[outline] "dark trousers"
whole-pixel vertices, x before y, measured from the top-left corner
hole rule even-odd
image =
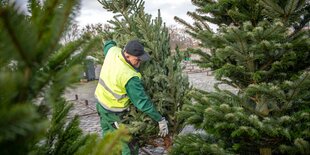
[[[101,106],[100,103],[97,103],[96,106],[97,111],[100,117],[100,123],[102,130],[102,136],[104,137],[107,132],[112,132],[116,130],[116,125],[115,127],[114,123],[117,122],[119,123],[121,120],[120,115],[121,114],[108,111]],[[138,151],[139,151],[138,145],[132,141],[128,143],[123,143],[122,150],[122,155],[138,155]]]

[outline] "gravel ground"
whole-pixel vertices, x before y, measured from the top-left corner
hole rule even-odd
[[[80,126],[85,133],[97,133],[101,135],[101,128],[99,122],[99,117],[97,114],[95,106],[96,101],[93,94],[94,94],[95,88],[97,84],[97,81],[92,81],[88,82],[82,82],[78,84],[73,88],[69,89],[65,94],[66,99],[73,103],[75,107],[71,110],[69,118],[75,115],[80,115]],[[217,82],[214,77],[207,74],[207,72],[201,72],[199,73],[189,73],[188,75],[190,83],[196,88],[201,89],[207,91],[214,91],[213,85]],[[160,155],[167,154],[167,151],[162,147],[145,146],[145,150],[149,152],[154,155]],[[186,126],[181,133],[184,134],[196,131],[192,126]],[[228,86],[220,86],[220,88],[229,89],[227,90],[236,91]],[[140,155],[144,155],[148,153],[146,153],[140,149]],[[161,143],[161,139],[158,139],[159,143]]]
[[[214,91],[213,85],[217,83],[219,81],[215,80],[214,76],[206,74],[208,73],[206,72],[202,72],[200,73],[196,73],[188,74],[189,80],[193,87],[210,92],[213,91]],[[236,89],[227,85],[220,84],[219,88],[229,90],[233,92],[236,92]]]

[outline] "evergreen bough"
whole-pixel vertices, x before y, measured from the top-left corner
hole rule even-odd
[[[7,1],[1,0],[0,11],[0,118],[0,154],[77,154],[116,154],[120,152],[121,146],[121,140],[128,140],[127,131],[123,128],[114,133],[111,133],[102,140],[97,134],[85,135],[79,127],[79,120],[76,115],[71,121],[66,117],[72,105],[67,102],[63,97],[64,90],[71,84],[78,81],[82,63],[86,54],[98,38],[88,40],[87,35],[77,40],[62,45],[60,41],[78,10],[80,1],[74,0],[47,0],[41,3],[39,0],[28,0],[28,13],[23,13],[19,11],[16,5]]]
[[[219,83],[214,86],[215,92],[205,92],[201,90],[193,91],[191,95],[195,102],[184,106],[179,116],[186,119],[186,124],[190,124],[205,133],[190,134],[178,137],[170,154],[305,154],[310,154],[310,75],[309,71],[310,63],[310,47],[309,30],[306,26],[310,19],[310,1],[302,0],[245,0],[241,1],[227,0],[209,1],[192,0],[193,4],[198,7],[195,12],[187,12],[195,21],[192,25],[177,17],[174,18],[188,28],[187,32],[200,41],[199,49],[187,49],[191,52],[199,55],[200,59],[195,61],[200,67],[211,68]],[[235,88],[237,92],[233,92],[217,87],[221,84],[227,84]],[[210,29],[209,22],[218,26],[217,31]]]
[[[103,6],[103,8],[116,14],[113,20],[108,21],[110,22],[112,28],[112,32],[106,33],[104,35],[105,39],[113,39],[117,41],[118,45],[122,48],[130,39],[139,39],[144,46],[146,51],[150,54],[151,60],[142,65],[141,68],[144,86],[146,91],[152,100],[157,109],[168,121],[170,135],[173,136],[179,133],[183,127],[183,121],[175,115],[188,99],[187,94],[189,90],[189,84],[188,79],[182,72],[182,68],[180,63],[183,58],[178,49],[173,54],[169,44],[169,35],[168,30],[160,15],[160,11],[158,11],[158,16],[153,20],[151,15],[144,12],[144,1],[140,0],[114,0],[116,1],[98,0]],[[137,110],[132,106],[129,114],[125,118],[125,123],[130,123],[129,127],[135,138],[139,139],[141,145],[145,145],[151,140],[158,137],[158,123],[153,121],[150,117]]]

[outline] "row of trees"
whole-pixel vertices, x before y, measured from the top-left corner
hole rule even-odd
[[[90,36],[91,37],[95,37],[100,36],[104,39],[102,40],[111,39],[111,33],[113,33],[113,25],[107,24],[91,24],[81,28],[75,23],[71,24],[66,32],[66,35],[63,36],[62,41],[65,43],[79,39],[81,36],[86,34]],[[178,27],[174,25],[171,25],[167,27],[170,38],[169,40],[169,44],[171,49],[174,49],[178,47],[180,49],[184,49],[197,45],[197,42],[189,35],[185,33],[185,29],[183,28]],[[104,58],[102,52],[102,44],[98,42],[97,42],[93,48],[93,50],[88,54],[98,59],[98,64],[102,64]]]
[[[122,47],[129,39],[139,38],[143,43],[152,56],[153,60],[143,67],[145,84],[151,97],[157,105],[157,109],[169,120],[171,135],[176,134],[182,129],[182,122],[174,115],[188,99],[186,97],[189,85],[186,77],[182,75],[182,69],[179,65],[183,57],[178,54],[171,54],[168,29],[163,24],[160,15],[154,20],[143,11],[144,1],[128,1],[130,5],[123,7],[114,7],[115,3],[122,4],[124,1],[100,1],[104,7],[122,15],[121,22],[116,15],[115,21],[110,21],[114,27],[106,27],[102,28],[102,25],[90,25],[79,31],[77,26],[72,22],[78,10],[81,1],[73,0],[63,2],[58,0],[48,0],[43,2],[34,0],[28,2],[28,14],[20,13],[15,4],[8,1],[2,0],[0,10],[1,24],[0,44],[1,54],[1,109],[2,113],[0,142],[1,154],[97,154],[118,153],[120,149],[120,142],[129,139],[127,131],[123,128],[107,136],[103,140],[95,134],[85,135],[79,127],[79,120],[77,116],[71,120],[67,120],[67,115],[72,106],[62,96],[66,88],[78,80],[84,59],[86,55],[91,55],[102,60],[102,38],[116,40]],[[130,131],[136,132],[135,136],[141,139],[141,145],[145,144],[147,139],[157,136],[157,124],[146,116],[133,109],[125,121],[132,122],[129,126]],[[146,32],[151,29],[157,35],[148,36]],[[139,27],[129,27],[121,24],[142,25]]]
[[[154,19],[144,11],[144,2],[140,0],[99,0],[103,8],[116,14],[107,31],[89,26],[81,36],[65,41],[65,36],[79,7],[79,0],[48,0],[43,2],[34,0],[28,2],[30,16],[18,12],[16,7],[5,0],[1,0],[0,13],[0,97],[1,101],[0,138],[1,154],[111,154],[120,152],[120,140],[128,140],[127,130],[122,129],[101,139],[96,134],[84,135],[78,125],[78,118],[67,121],[66,116],[72,106],[61,97],[65,89],[78,79],[84,57],[91,51],[101,49],[101,38],[117,40],[118,46],[123,47],[129,39],[139,38],[153,59],[141,67],[145,86],[157,108],[169,121],[171,135],[176,137],[170,154],[309,154],[310,128],[309,110],[310,100],[310,76],[307,70],[310,66],[310,47],[309,30],[303,29],[310,19],[310,3],[305,0],[257,0],[231,1],[225,0],[211,1],[191,0],[197,7],[196,11],[187,13],[197,22],[190,24],[176,17],[176,20],[185,25],[187,33],[200,42],[199,47],[188,49],[188,52],[198,54],[202,59],[194,61],[200,66],[212,68],[216,79],[221,82],[215,86],[216,92],[205,92],[201,90],[191,90],[186,76],[183,75],[180,63],[184,57],[177,47],[173,54],[168,29],[159,15]],[[141,145],[148,143],[148,139],[157,137],[157,124],[148,117],[132,108],[131,112],[126,117],[125,122],[131,122],[128,127],[140,140]],[[185,124],[191,125],[205,132],[177,136]],[[228,84],[238,89],[236,93],[219,89],[219,84]],[[210,29],[208,23],[216,24],[220,28],[216,31]],[[102,35],[97,36],[97,31],[102,31]],[[210,49],[207,54],[203,49]]]
[[[186,30],[186,29],[178,27],[174,25],[170,25],[169,27],[168,25],[168,31],[170,38],[170,42],[169,42],[171,50],[172,49],[174,49],[178,47],[180,49],[185,49],[191,47],[196,46],[198,45],[197,41],[193,39],[190,35],[185,32]]]
[[[105,8],[111,8],[123,16],[122,22],[118,22],[118,17],[115,17],[115,21],[110,21],[114,27],[108,27],[102,28],[102,25],[90,25],[79,31],[77,26],[72,21],[78,11],[80,2],[76,0],[62,2],[57,0],[39,1],[28,1],[28,15],[19,12],[15,4],[2,0],[0,13],[1,21],[0,26],[2,31],[0,36],[1,42],[1,91],[1,136],[0,140],[1,154],[91,154],[107,154],[108,149],[114,148],[111,153],[120,151],[120,142],[129,138],[126,130],[122,128],[115,133],[111,133],[102,140],[97,134],[85,135],[79,127],[79,120],[77,116],[70,120],[66,117],[72,105],[61,97],[67,87],[78,81],[83,62],[86,55],[92,55],[97,58],[102,58],[102,38],[116,40],[122,47],[129,39],[136,38],[141,39],[154,59],[143,67],[145,84],[159,111],[169,120],[171,135],[178,133],[183,126],[175,114],[187,100],[186,95],[189,85],[186,77],[182,75],[182,69],[179,64],[182,59],[181,55],[171,54],[168,29],[164,25],[159,14],[156,20],[151,20],[151,16],[145,13],[143,9],[144,1],[131,1],[127,8],[113,7],[114,3],[101,1]],[[136,132],[135,136],[141,139],[141,144],[145,144],[147,137],[157,137],[157,124],[146,116],[133,109],[125,121],[134,122],[129,125],[129,129]],[[122,23],[129,23],[129,25],[141,25],[143,26],[131,28],[120,25]],[[147,36],[145,32],[151,29],[158,35]],[[123,1],[117,1],[120,5]],[[123,9],[128,9],[124,13]],[[127,14],[128,10],[132,12]],[[129,29],[130,31],[122,32]],[[136,21],[137,17],[140,21]]]

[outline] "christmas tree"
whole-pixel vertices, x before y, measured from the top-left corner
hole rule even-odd
[[[192,53],[198,54],[200,59],[195,61],[199,66],[212,69],[216,78],[219,82],[215,87],[215,92],[207,92],[200,90],[193,91],[191,95],[195,103],[184,105],[180,117],[185,118],[187,123],[204,132],[177,137],[171,154],[310,154],[310,116],[310,75],[309,71],[310,63],[310,49],[309,28],[305,27],[310,19],[310,1],[302,0],[246,0],[238,1],[228,0],[208,1],[192,0],[192,2],[197,8],[195,12],[187,12],[195,21],[192,25],[177,17],[175,19],[187,27],[187,32],[200,41],[200,49],[188,49]],[[233,87],[238,91],[234,92],[219,88],[219,84],[226,84]],[[218,28],[214,30],[210,28],[210,23],[215,24]]]
[[[119,0],[111,1],[102,0],[98,1],[103,5],[103,8],[116,14],[113,20],[109,21],[113,30],[106,35],[117,41],[119,47],[124,47],[127,42],[132,39],[139,39],[143,44],[146,51],[150,54],[151,58],[149,62],[142,64],[141,71],[143,77],[143,81],[146,91],[152,100],[157,109],[168,121],[170,135],[174,135],[180,132],[183,127],[182,121],[176,115],[176,114],[187,100],[188,101],[187,95],[189,88],[188,78],[184,75],[180,64],[182,56],[177,48],[174,54],[170,48],[168,29],[163,22],[159,11],[157,17],[153,20],[151,15],[144,12],[144,2],[141,0]],[[130,122],[129,127],[142,144],[146,144],[149,140],[157,137],[158,129],[158,124],[149,117],[141,112],[138,111],[132,106],[130,113],[125,117],[126,123]]]
[[[124,128],[114,133],[111,133],[102,140],[98,135],[84,135],[79,127],[79,121],[77,116],[70,120],[66,117],[72,105],[67,102],[62,96],[65,89],[74,82],[78,81],[82,66],[80,65],[87,53],[98,39],[88,39],[88,35],[74,41],[65,44],[61,44],[61,39],[72,22],[74,17],[78,10],[80,1],[74,0],[61,1],[57,0],[47,0],[43,2],[38,0],[33,0],[28,2],[28,13],[22,13],[16,5],[7,1],[1,0],[0,11],[0,101],[0,154],[96,154],[119,153],[121,146],[121,139],[128,140],[128,137]]]

